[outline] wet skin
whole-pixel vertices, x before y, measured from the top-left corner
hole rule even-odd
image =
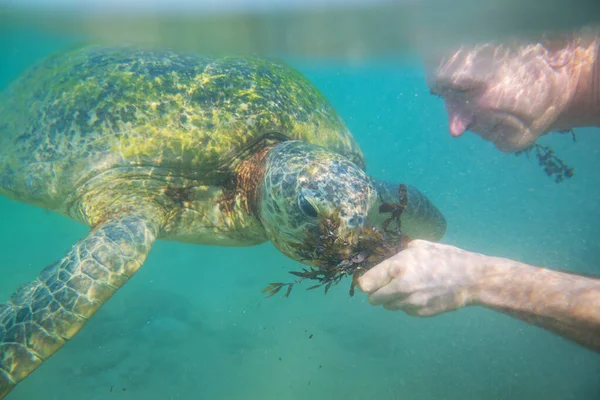
[[[443,98],[448,115],[450,133],[457,138],[468,130],[491,142],[501,151],[512,152],[526,148],[542,135],[553,131],[585,126],[600,126],[600,65],[599,58],[600,36],[586,30],[576,34],[564,36],[561,40],[534,43],[486,44],[464,47],[429,57],[426,62],[428,72],[427,81],[432,93]],[[549,270],[506,259],[465,251],[452,246],[419,240],[410,243],[408,248],[366,272],[358,281],[360,289],[368,294],[370,302],[390,310],[402,310],[412,315],[432,316],[470,305],[479,305],[510,315],[558,334],[596,351],[600,351],[600,278]]]
[[[600,68],[597,58],[600,42],[595,35],[572,38],[568,37],[550,42],[535,42],[489,43],[464,47],[426,56],[427,82],[432,93],[443,98],[448,116],[450,133],[457,138],[468,130],[491,142],[501,151],[510,152],[521,150],[532,144],[541,135],[554,131],[584,126],[596,126],[600,124]]]

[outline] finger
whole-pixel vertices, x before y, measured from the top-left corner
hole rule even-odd
[[[386,310],[393,311],[402,311],[411,316],[426,317],[435,315],[439,312],[432,310],[427,307],[418,306],[414,304],[407,298],[403,298],[401,299],[397,299],[383,305]]]
[[[386,310],[393,311],[402,311],[409,315],[414,316],[420,316],[419,308],[416,307],[406,299],[404,298],[402,299],[396,299],[390,302],[383,305]]]
[[[392,265],[392,260],[388,259],[370,269],[366,272],[359,278],[358,283],[360,290],[368,294],[373,292],[386,285],[390,282],[392,278],[389,272]]]
[[[437,298],[426,300],[426,297],[421,297],[416,294],[412,294],[404,297],[395,299],[383,305],[384,308],[391,311],[403,311],[409,315],[421,317],[429,317],[456,310],[462,306],[458,305],[455,305],[447,303],[441,298]]]
[[[398,278],[391,281],[391,282],[377,290],[369,294],[369,303],[375,306],[380,305],[384,305],[390,303],[394,301],[404,300],[408,293],[401,292]]]
[[[387,310],[392,311],[396,311],[403,310],[407,305],[406,301],[403,299],[396,299],[382,305]]]

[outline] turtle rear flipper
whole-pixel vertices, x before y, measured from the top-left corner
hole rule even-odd
[[[45,268],[35,280],[19,288],[6,303],[0,305],[0,399],[2,398],[75,335],[93,315],[142,265],[158,233],[159,227],[155,216],[123,210],[120,214],[114,214],[99,224],[83,239],[76,243],[63,259]]]

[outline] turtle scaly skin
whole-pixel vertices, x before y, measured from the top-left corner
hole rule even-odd
[[[76,243],[63,259],[45,268],[35,280],[23,286],[12,295],[8,302],[0,305],[0,399],[16,385],[74,336],[93,315],[141,266],[153,243],[159,230],[158,218],[134,213],[121,213],[96,227],[86,238]]]
[[[321,93],[302,75],[285,64],[257,58],[211,58],[195,55],[124,48],[104,48],[89,47],[48,58],[29,70],[4,94],[0,112],[0,193],[16,200],[47,208],[93,226],[96,219],[104,217],[101,212],[113,198],[104,194],[106,190],[155,198],[169,191],[184,191],[192,207],[161,230],[160,239],[229,245],[246,244],[248,240],[264,240],[256,221],[239,214],[226,215],[205,206],[225,196],[221,188],[231,172],[227,165],[247,146],[269,132],[280,132],[293,139],[314,143],[346,156],[359,165],[364,165],[362,154],[347,128]],[[167,193],[158,201],[170,209],[174,207]],[[200,223],[205,231],[198,232]]]
[[[261,200],[261,217],[270,240],[279,250],[293,259],[304,260],[311,260],[310,264],[320,264],[320,260],[310,255],[315,249],[303,245],[309,236],[317,235],[317,216],[332,215],[340,209],[339,221],[341,229],[350,232],[365,223],[365,216],[377,201],[377,193],[372,183],[363,171],[345,157],[309,143],[289,141],[278,146],[267,154],[269,167],[265,175]]]
[[[223,57],[213,58],[198,55],[123,47],[107,48],[90,45],[46,58],[26,72],[0,96],[0,194],[12,199],[47,209],[78,221],[91,228],[89,234],[73,246],[62,259],[46,267],[35,280],[20,287],[0,309],[0,399],[8,393],[81,329],[87,320],[140,268],[156,239],[227,246],[250,246],[270,240],[285,254],[308,265],[323,265],[327,249],[315,254],[308,246],[317,239],[317,219],[336,219],[336,238],[350,250],[328,257],[328,262],[352,251],[357,230],[366,229],[374,209],[398,200],[392,192],[377,191],[377,182],[366,176],[363,155],[349,131],[324,96],[305,77],[284,63],[258,58]],[[437,209],[421,194],[425,207],[416,209],[410,198],[404,206],[414,226],[423,227],[421,235],[439,239],[444,232],[445,221]]]

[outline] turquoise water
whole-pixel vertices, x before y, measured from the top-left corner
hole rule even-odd
[[[598,355],[537,328],[484,309],[470,308],[432,318],[420,319],[371,307],[361,293],[349,298],[347,282],[332,289],[325,298],[321,292],[294,289],[290,298],[263,298],[260,291],[268,282],[283,280],[299,267],[269,244],[248,248],[226,248],[157,242],[142,269],[97,314],[75,338],[6,397],[10,399],[307,399],[600,399],[600,359]],[[353,65],[292,60],[292,64],[314,82],[332,102],[363,148],[371,175],[391,181],[401,181],[417,186],[444,212],[449,226],[443,242],[486,254],[509,257],[537,265],[600,274],[599,205],[600,136],[597,129],[578,129],[575,144],[568,135],[554,135],[541,139],[541,144],[551,144],[563,159],[576,170],[575,178],[556,186],[532,160],[500,153],[471,133],[456,140],[449,135],[442,101],[430,95],[417,60],[401,65],[376,60]],[[21,283],[32,280],[43,267],[60,258],[87,230],[62,216],[0,198],[0,298],[6,299]],[[24,31],[11,33],[0,45],[0,88],[38,59],[69,44],[70,40]]]

